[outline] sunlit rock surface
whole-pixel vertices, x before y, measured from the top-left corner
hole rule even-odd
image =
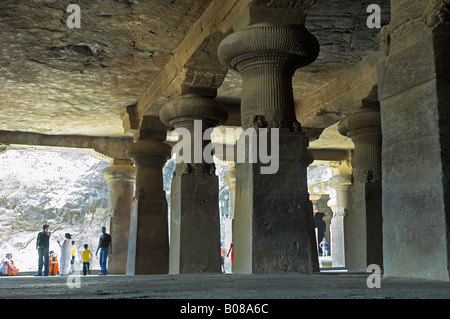
[[[324,182],[327,182],[332,176],[332,172],[330,168],[322,165],[315,165],[313,166],[309,166],[307,170],[308,178],[308,184],[309,186],[317,184]]]

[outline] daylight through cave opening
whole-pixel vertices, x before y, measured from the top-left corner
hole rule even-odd
[[[110,164],[106,161],[95,158],[89,154],[69,149],[54,151],[19,149],[9,149],[0,155],[0,223],[0,254],[2,259],[6,253],[12,253],[15,264],[21,271],[36,271],[38,258],[36,247],[36,237],[44,224],[49,224],[51,233],[50,248],[59,256],[60,250],[57,240],[62,240],[67,232],[71,234],[77,250],[75,269],[82,269],[81,253],[84,244],[88,244],[91,250],[95,251],[102,226],[109,226],[110,213],[108,206],[108,184],[102,175],[102,170]],[[99,268],[98,261],[94,255],[91,265],[93,269]]]

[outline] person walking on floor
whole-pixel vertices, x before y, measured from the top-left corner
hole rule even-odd
[[[36,244],[36,248],[38,251],[38,271],[36,276],[48,276],[49,272],[49,245],[51,233],[49,231],[49,225],[43,225],[43,230],[38,233]],[[44,268],[44,273],[42,272],[42,268]]]
[[[107,275],[107,261],[109,254],[113,254],[112,247],[112,240],[111,235],[106,233],[106,227],[102,227],[102,234],[99,239],[99,242],[98,247],[95,254],[97,256],[99,249],[100,251],[100,271],[99,275]]]

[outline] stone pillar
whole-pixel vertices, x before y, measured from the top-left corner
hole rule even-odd
[[[130,222],[129,251],[127,262],[127,275],[154,274],[168,274],[169,256],[168,219],[167,201],[164,193],[162,169],[170,155],[170,146],[163,142],[166,138],[166,130],[157,131],[143,134],[141,130],[141,138],[131,146],[127,153],[137,167],[136,182],[136,188],[132,206],[132,217]],[[160,120],[155,118],[156,124]]]
[[[218,199],[219,187],[211,152],[211,163],[206,163],[203,155],[204,145],[211,144],[210,133],[203,139],[206,130],[218,124],[227,119],[227,111],[225,106],[214,99],[192,94],[180,96],[164,106],[160,113],[160,118],[162,122],[177,129],[185,129],[182,139],[177,145],[183,145],[183,156],[189,148],[191,152],[191,157],[178,158],[172,182],[171,197],[171,225],[170,262],[169,273],[174,274],[221,272],[220,255],[220,219]],[[201,128],[197,125],[201,123]]]
[[[104,169],[103,174],[109,185],[109,195],[110,209],[112,213],[110,221],[110,233],[112,237],[113,247],[113,254],[110,255],[108,262],[108,272],[112,274],[125,274],[126,270],[128,249],[128,245],[130,226],[131,208],[134,191],[136,174],[136,168],[129,164],[122,163],[120,164],[115,164]]]
[[[444,0],[430,1],[399,0],[391,2],[391,24],[382,29],[382,50],[385,54],[380,57],[378,79],[381,117],[383,125],[382,157],[383,161],[383,194],[384,276],[446,280],[450,280],[450,181],[450,89],[450,60],[447,55],[450,50],[449,15],[449,3]]]
[[[345,226],[344,220],[347,213],[348,201],[348,188],[351,184],[351,175],[334,175],[329,182],[329,185],[336,190],[336,207],[331,222],[331,244],[333,248],[332,255],[332,267],[345,267]]]
[[[225,38],[221,43],[218,50],[219,58],[224,65],[239,72],[243,80],[243,89],[241,99],[241,125],[243,129],[254,128],[258,137],[262,134],[260,128],[275,129],[269,131],[267,138],[270,142],[274,138],[275,144],[268,143],[270,149],[279,145],[277,168],[275,173],[261,174],[261,169],[270,165],[262,163],[260,159],[254,164],[247,159],[244,163],[236,162],[236,202],[234,238],[235,251],[233,268],[235,273],[273,273],[292,272],[311,273],[318,270],[318,263],[313,223],[312,208],[308,198],[306,169],[309,161],[307,154],[308,140],[301,130],[295,114],[292,87],[292,77],[296,69],[314,61],[320,49],[317,40],[301,25],[282,26],[263,23],[257,23],[243,27]],[[258,16],[271,17],[270,12]],[[266,8],[257,7],[259,13]]]
[[[382,216],[381,197],[382,193],[381,184],[381,137],[380,114],[378,108],[364,108],[340,121],[338,129],[341,134],[352,139],[354,144],[353,165],[353,184],[349,190],[349,206],[347,219],[348,229],[346,240],[346,266],[350,272],[365,272],[369,264],[376,264],[383,268],[382,236]]]

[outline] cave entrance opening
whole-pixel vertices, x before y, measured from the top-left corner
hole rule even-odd
[[[59,256],[60,250],[57,240],[62,240],[65,233],[70,233],[77,249],[77,256],[75,260],[75,269],[82,269],[82,263],[81,254],[84,249],[83,245],[88,244],[91,251],[95,252],[102,226],[109,228],[110,213],[108,206],[108,184],[102,175],[103,169],[109,165],[109,161],[93,151],[64,148],[43,148],[19,146],[10,146],[0,154],[0,226],[2,230],[0,236],[0,254],[2,259],[6,253],[12,253],[14,262],[21,272],[36,272],[38,267],[38,254],[36,248],[36,238],[45,223],[51,226],[50,248]],[[92,264],[93,269],[100,268],[94,253]]]

